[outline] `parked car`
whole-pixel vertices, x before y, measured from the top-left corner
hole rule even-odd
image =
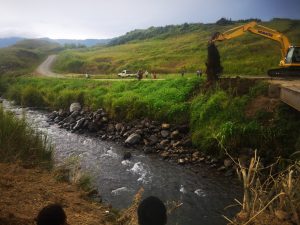
[[[133,73],[133,72],[126,70],[124,70],[120,73],[118,73],[118,76],[123,78],[124,77],[136,77],[137,75],[137,73]]]

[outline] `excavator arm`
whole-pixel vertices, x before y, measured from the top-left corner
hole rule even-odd
[[[229,30],[223,33],[219,33],[219,32],[215,33],[211,38],[209,42],[212,43],[219,41],[229,40],[245,34],[245,32],[249,32],[258,35],[262,36],[280,43],[281,47],[281,60],[280,64],[284,64],[284,61],[290,47],[290,43],[287,37],[281,33],[275,30],[259,25],[255,22],[254,21],[249,23]]]

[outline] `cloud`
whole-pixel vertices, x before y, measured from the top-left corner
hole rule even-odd
[[[207,1],[201,0],[114,0],[53,0],[49,1],[37,0],[0,0],[0,24],[1,28],[0,35],[30,35],[34,37],[42,37],[46,36],[54,38],[105,38],[118,36],[136,28],[146,28],[152,26],[161,26],[169,24],[180,24],[186,22],[213,22],[222,17],[237,19],[253,17],[258,17],[264,19],[268,19],[279,16],[296,18],[300,18],[299,9],[300,4],[295,0],[287,0],[283,3],[278,0],[211,0]]]

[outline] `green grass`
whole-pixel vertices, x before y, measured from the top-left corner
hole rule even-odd
[[[36,166],[37,165],[49,168],[52,164],[52,148],[49,144],[46,137],[43,136],[38,132],[30,128],[24,119],[19,119],[10,113],[2,111],[4,110],[0,106],[0,162],[14,162],[20,160],[24,163]]]
[[[161,80],[145,80],[139,81],[135,80],[131,80],[127,82],[119,81],[103,81],[80,79],[61,79],[39,78],[19,78],[15,80],[13,84],[6,88],[5,95],[8,98],[13,100],[18,104],[25,106],[46,106],[53,109],[68,108],[71,103],[75,101],[95,109],[103,107],[109,112],[112,117],[129,120],[135,118],[148,117],[158,120],[173,121],[178,123],[187,122],[188,118],[189,105],[187,101],[203,80],[195,76],[192,78],[184,78]]]
[[[213,32],[219,31],[222,32],[239,25],[239,24],[223,26],[212,24],[199,24],[189,31],[170,33],[167,35],[163,34],[140,40],[138,39],[124,44],[113,46],[105,46],[95,47],[78,50],[68,50],[61,52],[55,66],[55,71],[64,73],[115,74],[124,69],[136,71],[142,69],[161,74],[178,73],[183,67],[188,72],[194,73],[200,67],[204,72],[207,52],[207,42]],[[224,70],[224,75],[265,75],[268,69],[278,66],[280,59],[280,48],[277,43],[259,36],[252,34],[247,34],[232,40],[217,43],[220,53]],[[264,25],[284,33],[290,40],[294,44],[300,44],[300,20],[293,20],[284,19],[261,23]],[[145,34],[149,31],[145,29]]]
[[[251,88],[249,92],[243,95],[236,95],[234,88],[226,91],[219,88],[206,91],[203,84],[204,80],[190,74],[191,77],[174,79],[141,81],[131,80],[126,82],[122,81],[75,79],[65,79],[22,77],[13,80],[3,92],[6,97],[24,106],[44,106],[53,109],[68,108],[71,103],[77,101],[92,109],[105,108],[111,117],[121,121],[147,117],[159,121],[179,124],[190,123],[192,141],[195,147],[202,151],[222,156],[222,147],[226,146],[232,154],[237,154],[244,147],[258,149],[261,155],[270,158],[280,155],[287,158],[297,150],[300,142],[300,116],[296,111],[285,105],[279,107],[272,113],[264,111],[258,111],[254,117],[249,118],[245,116],[246,107],[256,96],[266,94],[268,85],[261,83]]]

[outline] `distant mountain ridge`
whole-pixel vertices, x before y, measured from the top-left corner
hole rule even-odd
[[[7,38],[0,38],[0,48],[11,46],[24,39],[25,38],[19,37],[9,37]]]
[[[104,45],[109,43],[111,39],[82,39],[84,40],[76,39],[57,39],[43,38],[39,38],[36,40],[40,40],[40,39],[49,41],[53,42],[58,43],[61,45],[67,45],[65,44],[71,45],[69,44],[81,45],[85,45],[83,46],[89,47],[97,45]],[[0,38],[0,48],[8,47],[14,45],[20,41],[27,39],[29,39],[30,38],[18,37],[10,37],[6,38]]]

